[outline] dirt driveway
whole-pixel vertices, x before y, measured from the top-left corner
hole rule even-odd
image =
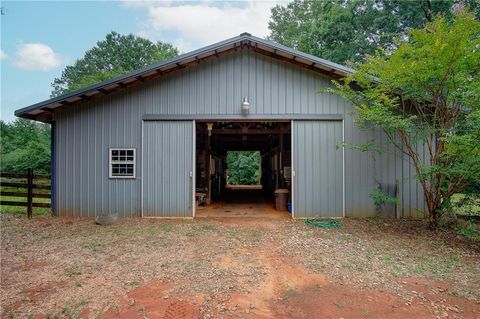
[[[480,318],[480,254],[478,246],[447,235],[438,236],[427,231],[421,221],[345,220],[341,228],[328,230],[311,228],[303,223],[282,219],[268,220],[237,218],[216,220],[202,219],[193,221],[125,220],[108,227],[94,225],[91,220],[69,220],[37,217],[30,221],[15,215],[1,215],[1,294],[2,318],[124,318],[420,318]]]

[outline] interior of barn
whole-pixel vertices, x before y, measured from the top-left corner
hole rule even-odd
[[[291,201],[291,122],[240,122],[222,121],[208,122],[196,122],[196,215],[201,217],[259,216],[274,217],[288,216],[287,212]],[[255,177],[256,182],[248,181],[248,185],[244,185],[241,179],[235,178],[235,174],[249,173],[241,170],[252,170],[252,165],[256,171]],[[245,162],[234,167],[232,159],[238,157],[237,151]],[[245,155],[249,161],[245,161]]]

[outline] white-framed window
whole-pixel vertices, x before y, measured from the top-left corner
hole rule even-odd
[[[135,178],[135,174],[136,152],[135,148],[109,148],[109,178]]]

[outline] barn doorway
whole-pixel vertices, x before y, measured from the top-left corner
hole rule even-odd
[[[196,122],[196,172],[195,181],[196,217],[261,217],[284,218],[290,216],[287,210],[288,204],[279,210],[275,209],[275,190],[281,189],[287,192],[287,202],[291,202],[291,126],[290,121],[267,122],[215,121]]]

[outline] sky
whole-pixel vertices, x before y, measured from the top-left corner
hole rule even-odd
[[[51,84],[56,77],[60,77],[65,66],[72,64],[110,32],[114,31],[124,34],[133,34],[155,41],[170,42],[183,53],[247,32],[260,37],[266,37],[268,33],[268,23],[271,8],[279,3],[285,3],[278,1],[196,1],[126,1],[1,1],[2,12],[0,24],[0,67],[1,79],[0,119],[7,121],[15,120],[14,111],[49,98],[51,91]]]

